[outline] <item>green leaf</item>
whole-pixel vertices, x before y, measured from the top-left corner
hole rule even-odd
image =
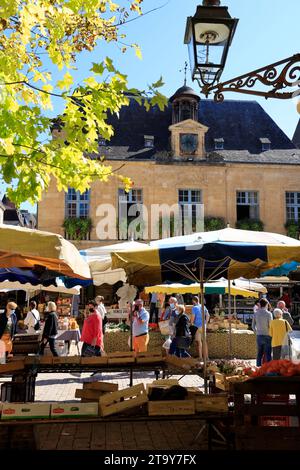
[[[102,64],[104,63],[100,63],[98,64],[93,62],[92,64],[93,64],[92,68],[89,70],[95,73],[96,74],[102,75],[105,69],[104,65]]]
[[[158,81],[153,83],[152,86],[154,88],[159,88],[163,86],[165,84],[161,76],[160,79]]]

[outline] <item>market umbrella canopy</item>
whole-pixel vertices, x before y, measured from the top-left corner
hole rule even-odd
[[[188,284],[173,283],[175,284],[162,284],[154,286],[149,286],[145,288],[145,293],[163,293],[168,295],[175,294],[199,294],[199,283]],[[220,295],[228,294],[228,285],[227,281],[223,281],[219,282],[212,282],[204,284],[204,293],[207,294],[222,294]],[[241,288],[236,287],[231,283],[230,294],[234,296],[251,297],[258,298],[258,293],[248,290]]]
[[[115,269],[111,269],[112,260],[111,257],[111,253],[117,251],[129,251],[137,249],[143,249],[149,246],[135,241],[124,241],[126,242],[111,245],[94,247],[86,250],[81,250],[80,254],[89,265],[94,285],[98,286],[104,284],[112,285],[119,281],[126,282],[126,272],[121,268]]]
[[[0,283],[0,291],[17,290],[23,290],[32,293],[32,292],[41,291],[61,293],[72,295],[80,295],[80,288],[79,286],[71,288],[67,288],[63,285],[59,286],[52,285],[46,286],[42,284],[34,285],[29,283],[23,284],[19,282],[4,281]]]
[[[223,276],[229,279],[235,279],[241,276],[247,278],[255,278],[268,269],[279,266],[288,261],[300,261],[300,242],[296,240],[283,235],[266,232],[258,232],[228,228],[217,231],[196,233],[191,235],[160,240],[151,243],[151,248],[146,250],[134,250],[130,252],[112,253],[112,267],[125,269],[130,283],[135,285],[148,284],[160,284],[166,282],[200,282],[200,264],[203,268],[202,278],[206,280],[215,279]]]
[[[12,227],[5,225],[0,225],[0,268],[14,267],[23,268],[32,268],[38,265],[61,274],[72,277],[85,278],[90,278],[90,272],[88,264],[83,259],[74,245],[66,240],[61,235],[19,227]]]
[[[44,285],[45,287],[51,285],[56,285],[56,281],[55,276],[46,280],[46,279],[42,281],[41,278],[34,270],[18,268],[0,268],[0,283],[5,282],[24,284],[28,283],[33,286],[36,286],[40,284]]]

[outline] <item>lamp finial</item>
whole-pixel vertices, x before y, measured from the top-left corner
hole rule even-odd
[[[203,6],[220,6],[221,2],[220,0],[203,0]]]

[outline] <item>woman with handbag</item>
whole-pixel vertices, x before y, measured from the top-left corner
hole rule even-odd
[[[280,308],[275,308],[273,314],[275,319],[270,322],[269,330],[269,334],[272,339],[272,343],[273,360],[280,359],[281,357],[281,351],[285,336],[289,331],[293,331],[288,321],[283,318],[283,312]]]
[[[188,317],[185,312],[185,305],[178,305],[177,309],[179,314],[175,327],[175,337],[173,340],[175,347],[175,355],[179,357],[190,357],[190,355],[186,350],[189,349],[191,342],[191,336],[189,326],[190,322]]]
[[[92,300],[88,302],[88,315],[84,322],[83,327],[81,338],[83,342],[81,353],[81,356],[101,356],[101,351],[103,351],[103,338],[102,319],[101,315],[97,312],[97,303]]]
[[[55,302],[49,301],[47,307],[48,312],[43,331],[39,354],[42,355],[44,354],[44,350],[48,342],[53,356],[60,356],[57,352],[55,343],[58,330],[58,320],[56,312],[57,308]]]

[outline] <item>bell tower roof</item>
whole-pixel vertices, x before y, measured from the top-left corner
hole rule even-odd
[[[191,98],[197,100],[198,102],[200,101],[200,97],[199,96],[192,88],[185,85],[181,87],[180,87],[169,100],[172,103],[175,99],[180,98]]]

